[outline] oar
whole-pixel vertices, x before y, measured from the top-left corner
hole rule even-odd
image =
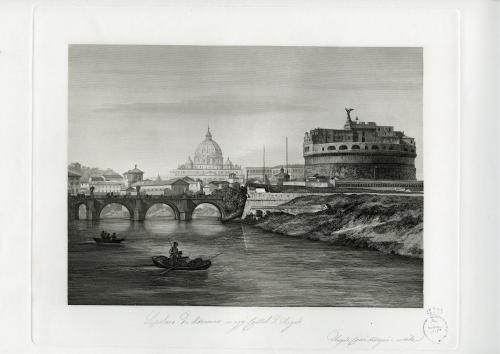
[[[169,271],[174,270],[175,267],[172,267],[170,268],[165,271],[159,274],[162,275],[163,275],[169,272]],[[167,240],[169,243],[171,247],[173,247],[173,243],[172,243],[171,239],[167,239]]]
[[[224,253],[224,252],[225,251],[221,252],[209,258],[209,260],[211,260],[215,258]]]
[[[159,274],[162,275],[163,275],[167,273],[172,270],[174,270],[175,267],[171,267],[173,268],[170,268],[165,271],[161,273]]]

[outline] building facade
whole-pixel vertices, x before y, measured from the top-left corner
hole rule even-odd
[[[77,173],[72,171],[68,171],[68,194],[72,195],[76,195],[80,193],[80,181],[81,175]]]
[[[172,183],[170,189],[166,189],[165,192],[166,195],[170,194],[170,193],[174,195],[178,195],[186,193],[189,189],[189,183],[182,179],[178,179]]]
[[[222,151],[217,142],[212,139],[212,135],[209,128],[205,136],[205,140],[200,143],[196,149],[194,155],[194,161],[189,156],[187,162],[181,165],[175,170],[171,171],[172,175],[179,178],[188,177],[200,181],[204,184],[207,184],[212,181],[223,181],[228,179],[231,175],[242,176],[242,171],[241,166],[232,163],[229,157],[225,160],[224,160]]]
[[[190,192],[195,193],[201,191],[201,182],[192,179],[188,177],[163,180],[158,176],[155,181],[149,180],[145,180],[136,182],[131,186],[136,189],[139,186],[140,194],[155,195],[163,195],[168,194],[172,191],[175,194],[181,194],[189,191]]]
[[[80,178],[79,185],[79,189],[80,193],[89,194],[92,187],[94,193],[102,194],[105,193],[119,193],[124,190],[125,185],[125,181],[123,177],[115,172],[109,172],[102,175],[92,175],[87,178]]]
[[[403,132],[394,130],[393,126],[380,126],[373,122],[363,122],[351,119],[350,113],[353,109],[347,109],[347,119],[343,129],[322,129],[318,128],[305,133],[303,148],[303,154],[305,161],[304,174],[306,179],[310,179],[316,176],[324,176],[334,179],[344,179],[353,180],[357,179],[380,180],[416,180],[415,160],[416,156],[416,146],[414,138],[406,136]]]
[[[244,182],[247,183],[248,182],[277,184],[282,182],[286,179],[290,181],[304,181],[304,165],[300,164],[290,164],[287,169],[287,165],[279,165],[272,167],[243,167]],[[284,178],[284,174],[288,174],[288,177]]]
[[[109,193],[120,194],[123,185],[121,182],[111,181],[99,180],[95,180],[93,181],[89,181],[89,188],[93,188],[94,195],[95,194],[105,194]]]
[[[272,176],[274,176],[279,175],[282,168],[283,168],[285,173],[289,174],[289,181],[304,181],[304,165],[302,164],[291,164],[287,166],[285,165],[280,165],[276,166],[271,169]]]
[[[103,174],[104,179],[107,181],[120,182],[118,183],[125,184],[124,178],[119,174],[113,171],[111,171]]]
[[[195,180],[192,178],[187,176],[182,178],[183,181],[188,183],[188,191],[193,192],[193,193],[200,192],[202,189],[202,182],[199,180]]]
[[[128,187],[133,186],[131,185],[135,183],[143,180],[143,178],[144,172],[137,168],[137,164],[136,166],[135,164],[134,169],[126,171],[123,175],[124,177],[124,181],[127,186]]]
[[[243,174],[245,183],[250,182],[248,181],[253,181],[261,183],[265,183],[264,180],[266,179],[270,179],[273,174],[273,167],[264,167],[260,166],[260,167],[256,166],[258,167],[244,167],[243,170]],[[279,168],[278,171],[279,173]]]

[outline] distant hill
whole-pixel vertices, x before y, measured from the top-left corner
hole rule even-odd
[[[82,180],[86,180],[87,179],[91,176],[98,176],[106,174],[118,173],[117,172],[110,168],[100,169],[102,168],[84,166],[77,162],[73,162],[68,165],[68,170],[75,172],[81,175],[82,176]]]

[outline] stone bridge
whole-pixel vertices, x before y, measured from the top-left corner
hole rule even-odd
[[[222,198],[216,198],[209,195],[205,195],[193,197],[183,196],[95,196],[80,196],[68,196],[68,220],[72,220],[79,219],[79,209],[81,205],[85,205],[86,211],[86,220],[95,220],[100,219],[101,212],[108,204],[118,204],[124,206],[128,211],[132,220],[141,221],[145,220],[148,211],[154,204],[164,204],[170,207],[174,213],[175,219],[180,220],[187,221],[191,220],[194,209],[201,204],[210,204],[216,207],[220,214],[220,220],[225,221],[232,218],[232,214],[227,210]]]

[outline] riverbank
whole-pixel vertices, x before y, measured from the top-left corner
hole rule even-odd
[[[423,258],[423,197],[416,197],[389,195],[372,195],[368,194],[356,195],[334,194],[336,195],[311,195],[297,198],[281,206],[283,210],[294,209],[294,215],[284,212],[273,212],[257,220],[251,216],[242,221],[262,229],[290,236],[294,236],[342,245],[373,249],[385,253],[417,258]],[[325,210],[318,211],[318,207]]]

